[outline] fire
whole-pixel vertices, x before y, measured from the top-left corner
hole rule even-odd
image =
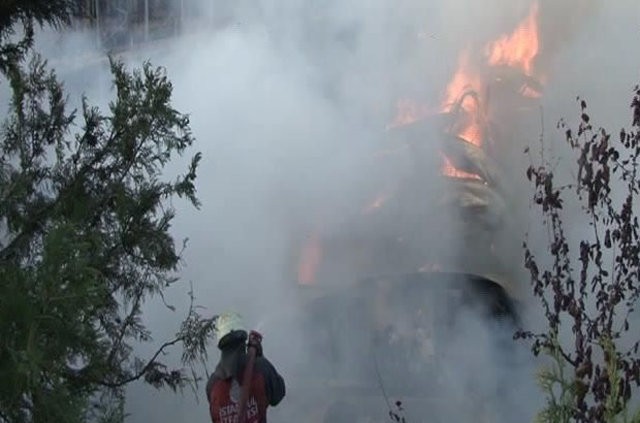
[[[481,147],[485,136],[484,111],[481,107],[483,99],[485,85],[478,67],[471,64],[468,48],[460,56],[457,70],[446,88],[441,111],[455,113],[454,118],[456,122],[450,129],[452,133],[472,144]],[[539,42],[537,21],[538,17],[538,2],[532,5],[529,14],[511,34],[507,34],[492,42],[487,45],[488,66],[507,66],[520,69],[528,76],[532,76],[534,61],[538,54]],[[479,179],[479,177],[457,169],[448,159],[444,156],[443,174],[450,177]],[[539,98],[542,94],[532,87],[524,86],[519,93],[523,96],[533,98]]]
[[[482,180],[482,178],[478,175],[460,170],[456,168],[446,156],[442,153],[443,163],[441,170],[442,175],[447,177],[459,179],[469,179]]]
[[[466,115],[462,122],[463,127],[458,134],[459,137],[477,146],[481,146],[483,137],[482,125],[480,117],[480,112],[479,101],[477,98],[466,96],[462,101],[461,107]]]
[[[409,99],[399,99],[396,105],[397,114],[393,121],[387,125],[387,129],[398,127],[410,124],[424,118],[430,114],[429,110],[426,106],[417,104],[417,103]]]
[[[542,97],[542,93],[536,90],[535,89],[525,85],[525,87],[524,85],[520,91],[520,92],[524,97],[533,98],[538,98]]]
[[[313,233],[309,238],[302,249],[300,262],[298,268],[298,283],[304,285],[311,285],[315,283],[316,276],[318,268],[322,259],[322,246],[318,233]]]
[[[480,146],[482,142],[482,130],[481,123],[479,118],[480,114],[478,94],[482,91],[483,85],[481,79],[477,73],[472,71],[469,61],[468,53],[466,51],[461,54],[457,70],[446,89],[442,107],[442,112],[452,112],[458,103],[464,115],[461,124],[456,128],[458,136],[473,144]]]
[[[529,14],[511,35],[504,35],[487,46],[488,63],[493,66],[505,65],[511,67],[522,69],[526,75],[532,76],[534,62],[539,50],[539,41],[537,19],[538,21],[538,4],[536,1],[532,6]]]
[[[481,80],[477,73],[472,71],[469,61],[469,55],[466,50],[459,56],[458,67],[456,72],[446,88],[444,99],[442,105],[442,111],[447,112],[451,111],[452,107],[457,104],[465,92],[474,91],[480,92],[482,85]]]
[[[465,49],[459,57],[457,69],[446,88],[439,110],[431,110],[410,100],[404,99],[397,102],[398,112],[394,121],[386,127],[392,128],[409,124],[421,119],[435,112],[450,113],[454,122],[448,129],[449,133],[481,148],[486,136],[487,121],[490,111],[485,104],[487,91],[486,79],[491,67],[503,66],[520,70],[528,77],[533,77],[535,60],[540,48],[538,28],[539,5],[537,0],[532,5],[527,16],[515,29],[512,33],[503,35],[486,45],[486,61],[471,56],[472,48]],[[481,179],[479,176],[457,169],[447,157],[443,156],[442,173],[446,177],[469,179]],[[542,94],[538,89],[525,83],[518,92],[522,97],[539,98]],[[384,204],[385,198],[381,195],[365,209],[365,213],[374,210]]]

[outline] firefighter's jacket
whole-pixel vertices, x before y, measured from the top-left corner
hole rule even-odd
[[[209,379],[206,389],[212,423],[237,423],[237,404],[241,395],[243,374],[248,356],[242,351],[234,362],[235,371],[227,372],[219,365]],[[285,383],[272,364],[265,357],[256,357],[250,393],[247,403],[246,423],[266,423],[267,407],[278,405],[285,395]]]

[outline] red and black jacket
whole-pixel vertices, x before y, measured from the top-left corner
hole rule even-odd
[[[273,365],[265,357],[256,357],[250,393],[247,403],[246,423],[266,423],[266,411],[268,406],[274,406],[280,403],[285,394],[285,386],[283,378],[279,375]],[[237,423],[237,400],[240,395],[232,395],[234,383],[241,389],[242,377],[247,359],[247,356],[243,354],[240,358],[235,376],[224,379],[220,377],[215,373],[209,378],[206,389],[212,423]]]

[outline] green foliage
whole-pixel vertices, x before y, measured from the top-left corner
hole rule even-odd
[[[542,369],[538,373],[538,383],[540,387],[547,396],[547,403],[545,408],[540,411],[536,417],[536,422],[543,423],[570,423],[574,406],[577,386],[568,374],[567,364],[559,352],[557,337],[552,340],[553,347],[547,348],[544,352],[551,360],[551,364]]]
[[[171,107],[172,86],[164,71],[147,63],[139,70],[129,71],[118,61],[111,61],[115,97],[105,113],[83,98],[81,113],[67,110],[63,86],[38,55],[27,56],[33,23],[62,23],[68,18],[62,2],[31,1],[3,3],[0,9],[11,11],[10,25],[23,24],[26,37],[19,48],[8,42],[7,18],[0,21],[0,69],[12,91],[8,114],[0,130],[0,340],[0,422],[29,422],[122,421],[125,385],[140,378],[157,387],[167,386],[175,390],[197,379],[181,369],[171,369],[158,360],[169,346],[183,344],[186,352],[183,361],[188,367],[202,359],[213,323],[201,317],[192,305],[179,332],[149,357],[138,357],[133,345],[153,340],[142,320],[142,306],[150,297],[161,296],[164,290],[178,279],[174,276],[179,269],[181,245],[177,247],[169,231],[175,212],[169,200],[179,196],[198,208],[195,183],[200,154],[193,156],[187,170],[171,181],[163,177],[165,165],[193,145],[188,117]]]
[[[17,65],[33,45],[35,24],[42,26],[47,25],[59,27],[69,23],[74,4],[73,0],[1,0],[0,5],[0,72],[5,73],[14,72]]]

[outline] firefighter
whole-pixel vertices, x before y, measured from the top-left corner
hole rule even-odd
[[[247,348],[254,348],[256,353],[246,404],[245,423],[266,423],[267,406],[277,406],[285,395],[285,382],[274,367],[262,354],[261,336],[253,331],[248,334],[244,328],[240,316],[232,313],[219,316],[216,322],[216,336],[221,354],[220,359],[214,372],[209,379],[206,388],[206,392],[209,403],[210,416],[213,423],[238,423],[238,403],[242,394],[245,369],[249,360]]]

